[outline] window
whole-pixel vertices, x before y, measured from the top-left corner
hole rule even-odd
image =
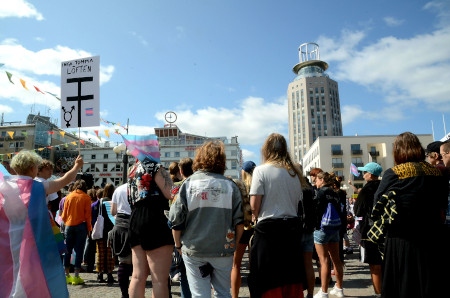
[[[116,171],[121,171],[121,164],[117,163],[115,166],[115,171],[118,172]]]
[[[165,152],[165,157],[170,157],[170,152]]]
[[[194,156],[194,151],[188,151],[188,157],[189,157],[193,158]]]
[[[94,154],[92,154],[91,157],[91,159],[96,159],[96,155]]]
[[[108,165],[107,164],[103,164],[103,172],[108,172]]]
[[[175,157],[180,157],[180,152],[174,152]]]
[[[237,170],[237,161],[232,161],[231,164],[231,169],[235,170],[236,168]]]
[[[93,173],[95,170],[95,164],[90,164],[90,169]]]
[[[103,158],[106,159],[108,159],[108,154],[104,154]]]

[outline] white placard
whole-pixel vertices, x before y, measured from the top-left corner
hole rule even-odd
[[[100,61],[100,56],[90,57],[67,61],[61,63],[61,128],[88,127],[100,125],[99,109],[100,105],[99,79]]]

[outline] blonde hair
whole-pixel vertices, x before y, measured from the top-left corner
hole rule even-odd
[[[38,155],[35,151],[29,150],[21,150],[18,154],[13,157],[11,163],[11,167],[15,170],[18,175],[26,175],[30,168],[34,167],[35,166],[39,166],[42,162],[43,161],[42,157]]]

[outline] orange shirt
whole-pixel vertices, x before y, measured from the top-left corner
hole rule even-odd
[[[64,203],[63,211],[61,217],[63,221],[66,226],[75,226],[80,224],[86,222],[88,231],[92,231],[92,226],[91,219],[92,215],[91,210],[91,197],[81,190],[77,189],[69,194],[67,196]]]

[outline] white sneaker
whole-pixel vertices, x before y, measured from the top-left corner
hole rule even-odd
[[[343,289],[337,288],[336,284],[333,288],[333,289],[330,290],[330,294],[333,295],[337,296],[338,297],[344,297]]]
[[[319,291],[319,292],[314,295],[313,298],[328,298],[328,293],[323,292],[321,288]]]

